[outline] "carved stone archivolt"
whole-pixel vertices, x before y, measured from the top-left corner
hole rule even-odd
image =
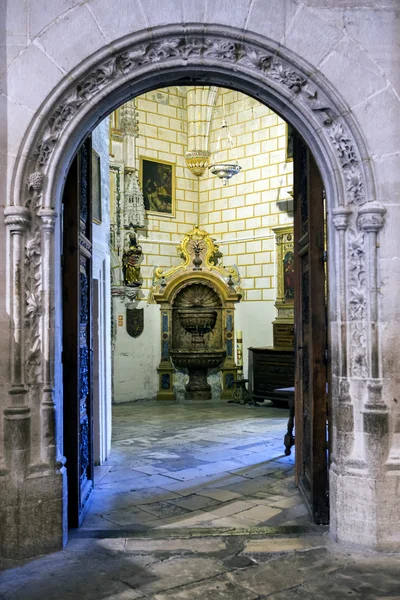
[[[69,141],[91,117],[94,124],[100,103],[104,114],[108,103],[110,110],[114,108],[109,96],[118,89],[121,101],[128,100],[135,91],[135,81],[170,69],[186,73],[199,68],[214,81],[218,72],[230,75],[232,84],[245,91],[249,81],[261,100],[280,107],[280,113],[296,126],[313,148],[318,163],[329,165],[327,202],[331,210],[335,200],[345,211],[332,216],[341,244],[338,258],[329,258],[330,267],[339,275],[340,290],[330,290],[334,305],[336,301],[332,294],[347,294],[347,279],[349,283],[349,298],[340,308],[344,347],[349,349],[349,356],[341,361],[341,376],[376,378],[379,371],[379,345],[371,346],[372,333],[377,335],[378,292],[376,242],[374,251],[373,242],[384,220],[384,211],[375,201],[373,180],[364,149],[361,135],[352,136],[358,130],[347,108],[337,97],[332,96],[316,72],[309,76],[310,69],[298,59],[287,58],[283,47],[278,52],[262,38],[229,29],[209,30],[205,34],[202,27],[186,26],[185,31],[171,27],[152,32],[151,39],[146,32],[126,38],[117,51],[92,56],[79,71],[79,76],[71,76],[62,92],[57,91],[31,127],[32,135],[27,137],[15,175],[14,197],[23,207],[23,228],[19,233],[10,211],[7,223],[13,240],[13,262],[9,267],[18,271],[19,282],[24,282],[24,294],[11,284],[9,292],[17,322],[20,314],[25,321],[20,330],[25,339],[13,339],[12,370],[18,363],[23,371],[22,380],[43,385],[43,364],[46,354],[54,361],[53,344],[48,345],[49,337],[57,335],[49,317],[54,313],[55,299],[50,287],[42,294],[46,273],[54,274],[54,235],[40,217],[40,210],[58,207],[57,180],[61,171],[67,169]],[[160,291],[169,273],[156,272],[155,284]],[[28,355],[24,361],[21,350],[28,347]],[[23,261],[17,259],[21,251],[26,253]],[[43,236],[42,223],[48,233]],[[44,327],[50,332],[44,337]],[[218,265],[213,266],[218,276]]]

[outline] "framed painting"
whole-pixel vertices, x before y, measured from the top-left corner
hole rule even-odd
[[[148,213],[166,217],[175,217],[175,164],[165,161],[144,157],[140,157],[140,177],[144,200],[145,208]]]
[[[293,155],[294,135],[294,131],[292,127],[288,122],[286,125],[286,162],[294,161],[293,160]]]
[[[281,226],[272,229],[276,236],[276,263],[277,285],[277,292],[276,305],[294,306],[294,271],[295,267],[294,260],[294,247],[293,226]]]
[[[102,220],[101,193],[101,178],[100,157],[97,152],[92,149],[92,187],[91,191],[92,207],[92,218],[93,222],[97,224],[101,224]]]

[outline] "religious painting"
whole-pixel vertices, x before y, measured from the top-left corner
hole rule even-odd
[[[284,279],[284,297],[285,301],[293,301],[294,297],[294,253],[291,251],[287,251],[283,259]]]
[[[97,224],[101,224],[102,220],[101,199],[101,172],[100,157],[96,151],[92,150],[92,187],[91,191],[92,209],[92,218],[93,222]]]
[[[295,267],[293,226],[280,226],[272,229],[276,236],[276,263],[277,285],[277,290],[276,307],[281,307],[290,305],[293,306],[294,302],[295,282],[294,271]]]
[[[173,163],[142,157],[141,156],[140,163],[141,186],[143,192],[145,208],[149,213],[161,216],[171,217],[175,216],[175,166]]]
[[[292,126],[288,123],[286,125],[286,162],[289,162],[293,160],[294,144],[294,130]]]

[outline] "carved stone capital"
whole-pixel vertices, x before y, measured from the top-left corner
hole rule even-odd
[[[39,218],[40,216],[42,223],[42,228],[44,231],[53,232],[55,227],[55,223],[57,218],[57,212],[52,208],[43,208],[38,211]]]
[[[28,227],[30,220],[30,211],[26,208],[22,206],[18,205],[10,206],[4,209],[5,221],[6,226],[10,229],[11,232],[24,232]]]
[[[351,209],[346,206],[341,206],[333,209],[333,221],[334,225],[337,230],[344,230],[348,229],[350,217],[352,213]]]
[[[358,221],[360,228],[368,232],[377,232],[383,227],[384,223],[384,216],[387,210],[382,205],[377,202],[372,202],[364,205],[360,207],[359,212]]]

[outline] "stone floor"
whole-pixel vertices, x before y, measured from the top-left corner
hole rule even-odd
[[[139,598],[154,600],[299,600],[306,599],[342,600],[349,597],[367,600],[400,599],[400,557],[361,553],[331,544],[326,529],[312,525],[293,481],[293,459],[284,457],[282,442],[288,411],[267,406],[255,408],[219,403],[166,405],[142,403],[114,407],[113,449],[107,466],[97,468],[97,483],[92,505],[81,529],[71,532],[69,544],[64,551],[48,556],[19,562],[3,561],[0,565],[0,600],[132,600]]]
[[[96,488],[90,510],[83,524],[83,529],[99,529],[104,530],[130,528],[140,529],[194,527],[247,527],[271,525],[296,525],[310,522],[307,511],[293,480],[294,457],[284,457],[283,435],[286,429],[288,411],[270,406],[256,408],[224,403],[159,404],[150,402],[115,406],[113,417],[113,449],[107,466],[98,468]]]

